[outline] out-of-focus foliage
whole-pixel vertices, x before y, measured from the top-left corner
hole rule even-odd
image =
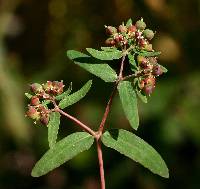
[[[200,89],[200,68],[199,64],[200,2],[196,0],[187,1],[179,0],[170,1],[162,0],[146,0],[142,1],[124,0],[97,1],[87,0],[45,0],[41,1],[31,0],[1,0],[0,5],[0,126],[0,187],[5,189],[28,188],[41,189],[45,188],[96,189],[99,184],[98,180],[99,176],[95,150],[85,152],[58,169],[43,177],[36,179],[30,177],[31,170],[36,160],[48,149],[46,128],[35,127],[24,118],[25,104],[24,93],[27,89],[29,83],[63,79],[67,86],[73,80],[73,88],[77,89],[82,86],[82,82],[93,78],[96,91],[90,91],[89,96],[68,110],[70,114],[76,115],[85,122],[94,127],[99,124],[109,95],[112,84],[106,84],[72,63],[66,56],[66,50],[71,49],[80,50],[90,47],[99,49],[104,43],[106,36],[104,32],[104,25],[117,25],[130,17],[134,20],[138,20],[142,16],[151,29],[157,31],[153,45],[155,49],[162,52],[159,60],[170,71],[158,80],[156,89],[147,104],[139,104],[141,127],[138,134],[161,153],[169,167],[170,173],[170,180],[161,179],[119,154],[103,148],[107,181],[107,188],[112,189],[131,188],[146,189],[177,188],[188,189],[199,188],[200,166],[200,109]],[[116,99],[106,127],[123,127],[127,129],[129,125],[123,114],[120,103]],[[74,124],[66,120],[59,130],[64,135],[78,129]]]

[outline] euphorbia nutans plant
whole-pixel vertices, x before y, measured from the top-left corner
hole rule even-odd
[[[102,148],[101,147],[102,143],[107,147],[111,148],[139,163],[154,173],[166,178],[169,178],[168,168],[163,160],[156,150],[143,140],[131,132],[123,129],[117,129],[113,128],[109,125],[105,127],[106,120],[111,109],[113,99],[118,90],[120,99],[125,115],[129,122],[132,129],[137,130],[139,123],[137,100],[139,97],[145,104],[155,89],[157,77],[168,71],[158,63],[158,55],[161,53],[154,50],[151,43],[155,33],[151,30],[146,28],[146,23],[141,19],[134,24],[130,18],[125,25],[123,22],[119,27],[105,26],[108,37],[105,42],[106,46],[98,50],[91,48],[86,48],[87,54],[73,50],[68,50],[67,55],[74,63],[89,72],[100,78],[105,82],[113,82],[113,90],[108,101],[98,130],[94,130],[67,112],[67,108],[80,100],[87,94],[91,87],[93,81],[89,81],[79,90],[72,93],[72,84],[66,90],[63,81],[48,81],[43,84],[34,83],[30,87],[31,93],[26,93],[26,96],[31,100],[26,115],[34,120],[35,124],[40,123],[48,127],[48,135],[49,149],[36,164],[32,171],[32,176],[37,177],[41,176],[58,167],[78,154],[90,148],[95,140],[97,148],[101,183],[101,189],[105,189],[105,183]],[[58,141],[57,140],[61,114],[73,122],[83,130],[82,132],[76,132]],[[109,63],[112,61],[119,66],[119,70],[114,70]]]

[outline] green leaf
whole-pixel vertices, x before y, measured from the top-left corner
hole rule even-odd
[[[137,88],[136,91],[136,92],[138,96],[142,102],[147,103],[148,101],[146,95],[142,94]]]
[[[33,95],[29,94],[30,93],[25,93],[25,96],[29,99],[31,99]]]
[[[71,93],[72,89],[72,83],[71,81],[70,85],[67,90],[63,93],[57,96],[56,95],[56,100],[61,100],[66,97]]]
[[[87,51],[95,58],[102,60],[109,60],[120,59],[122,56],[122,52],[116,49],[112,51],[101,51],[90,48],[86,48]]]
[[[102,47],[100,48],[104,51],[114,51],[118,49],[115,47]]]
[[[48,130],[48,137],[49,147],[52,148],[54,147],[56,143],[57,137],[58,132],[60,123],[60,114],[57,112],[52,112],[50,115],[50,119],[48,125],[47,124]]]
[[[119,94],[123,109],[128,120],[133,129],[137,130],[137,129],[139,125],[139,120],[137,104],[137,99],[136,94],[131,84],[131,82],[127,81],[121,81],[118,86],[118,88]]]
[[[103,144],[108,147],[112,148],[124,155],[139,163],[154,173],[166,178],[168,178],[169,174],[168,169],[164,161],[155,149],[142,139],[132,133],[122,129],[118,130],[116,129],[108,132],[108,131],[103,134],[102,139]]]
[[[49,149],[36,164],[32,171],[31,175],[34,177],[38,177],[44,175],[50,171],[58,167],[75,156],[84,151],[89,149],[93,143],[94,141],[93,137],[89,134],[85,132],[76,132],[66,137],[60,141],[55,144],[53,148]]]
[[[128,27],[132,25],[132,19],[131,18],[127,21],[126,26],[127,27]]]
[[[88,92],[91,87],[92,83],[92,80],[89,80],[81,89],[76,92],[71,94],[71,95],[65,97],[65,98],[60,101],[59,106],[62,110],[63,109],[77,102],[83,98]]]
[[[168,72],[167,68],[163,67],[165,66],[159,65],[162,69],[162,70],[164,73]]]
[[[68,50],[70,51],[67,51],[67,56],[72,60],[78,65],[86,70],[91,73],[95,75],[100,78],[106,82],[115,82],[117,78],[117,75],[115,71],[107,64],[102,63],[102,61],[100,61],[80,52],[72,50]]]
[[[41,104],[45,106],[46,108],[48,104],[52,102],[49,100],[43,100]]]
[[[135,59],[134,60],[134,55],[133,55],[129,53],[128,56],[129,61],[131,70],[134,72],[137,70],[138,70],[138,69]]]
[[[129,61],[131,65],[133,65],[136,69],[137,67],[137,65],[135,60],[134,55],[133,55],[129,53],[128,56]]]

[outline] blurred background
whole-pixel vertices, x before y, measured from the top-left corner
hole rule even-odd
[[[101,120],[107,100],[111,91],[112,85],[107,84],[73,64],[66,56],[66,50],[71,49],[84,51],[86,47],[100,48],[104,43],[106,36],[104,30],[104,25],[118,25],[129,18],[135,21],[143,17],[148,27],[157,32],[153,43],[154,49],[162,51],[159,62],[169,69],[168,73],[158,79],[157,87],[149,100],[148,104],[139,103],[140,120],[140,126],[136,134],[141,137],[154,147],[162,156],[168,165],[170,172],[170,179],[164,179],[152,173],[138,164],[130,160],[118,153],[108,148],[103,148],[103,152],[105,164],[106,184],[108,189],[136,188],[141,189],[166,189],[170,188],[195,189],[200,187],[199,181],[200,175],[200,70],[199,62],[200,26],[200,0],[194,0],[103,0],[99,1],[89,0],[0,0],[0,7],[0,189],[7,189],[99,189],[99,174],[97,156],[95,146],[90,150],[79,155],[59,168],[40,178],[31,178],[30,173],[35,163],[48,148],[47,137],[47,128],[36,126],[24,116],[27,102],[24,96],[24,92],[28,91],[28,84],[35,82],[44,82],[48,80],[63,80],[67,86],[72,80],[74,92],[78,89],[89,79],[93,79],[93,88],[86,97],[67,111],[95,129]],[[107,126],[131,129],[124,115],[117,95],[111,113],[107,122]],[[81,131],[71,122],[63,117],[59,139],[75,131]]]

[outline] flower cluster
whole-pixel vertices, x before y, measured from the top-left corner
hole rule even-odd
[[[163,73],[163,67],[157,63],[157,57],[146,57],[139,55],[138,54],[137,59],[138,67],[140,75],[141,76],[137,79],[139,80],[138,85],[141,90],[147,95],[150,95],[153,91],[155,87],[156,81],[156,77],[162,75]]]
[[[109,35],[109,38],[105,41],[106,45],[125,51],[127,55],[131,56],[135,63],[136,69],[131,70],[134,71],[137,78],[133,82],[138,84],[135,85],[139,91],[145,95],[150,95],[153,91],[155,87],[156,81],[156,77],[162,75],[162,73],[166,71],[164,67],[158,64],[157,57],[159,53],[154,51],[152,47],[151,41],[154,37],[155,33],[151,30],[146,28],[146,23],[141,18],[134,25],[130,19],[125,25],[124,23],[117,27],[109,26],[105,26],[107,34]],[[131,61],[128,56],[130,65]]]
[[[30,103],[28,106],[28,111],[26,112],[26,116],[30,117],[32,119],[36,121],[34,122],[40,121],[41,124],[46,125],[48,124],[49,120],[49,114],[51,111],[44,102],[45,101],[49,100],[50,101],[56,96],[62,94],[64,86],[62,80],[61,82],[57,81],[47,81],[46,83],[41,85],[37,83],[32,84],[30,85],[30,89],[33,94],[30,99]]]
[[[152,43],[151,45],[150,42],[154,36],[154,32],[153,31],[149,29],[145,29],[146,27],[146,25],[142,18],[141,20],[139,20],[134,24],[130,23],[130,24],[123,25],[125,24],[120,25],[118,28],[111,26],[105,26],[106,30],[106,32],[109,36],[109,38],[105,41],[106,45],[115,47],[119,48],[123,48],[125,45],[127,49],[128,48],[131,46],[134,46],[140,49],[143,49],[147,51],[153,51],[152,47]]]

